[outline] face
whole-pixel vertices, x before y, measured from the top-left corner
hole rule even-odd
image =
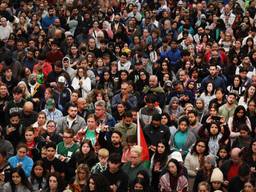
[[[31,142],[35,140],[34,139],[35,137],[33,132],[31,131],[26,131],[25,134],[25,139],[27,142]]]
[[[166,125],[168,123],[168,119],[164,114],[161,119],[161,123],[162,125]]]
[[[210,83],[207,85],[207,89],[208,93],[211,93],[213,89],[213,85],[214,84]]]
[[[71,134],[64,132],[63,136],[63,140],[65,144],[69,144],[72,143],[73,139],[73,136]]]
[[[129,92],[128,87],[128,85],[129,84],[125,83],[121,85],[121,93],[124,94],[128,94],[128,90]]]
[[[124,124],[128,126],[132,124],[133,120],[133,118],[131,117],[125,117],[124,120]]]
[[[217,70],[215,66],[211,66],[209,70],[211,76],[215,76],[217,72]]]
[[[219,152],[219,156],[222,158],[226,158],[227,156],[228,155],[226,150],[225,149],[221,149]]]
[[[158,82],[157,80],[158,79],[154,77],[150,77],[149,82],[150,87],[156,87]]]
[[[53,122],[49,122],[51,123],[48,123],[47,128],[47,132],[50,133],[54,133],[56,131],[56,127],[54,123]]]
[[[49,179],[49,185],[50,189],[57,189],[58,185],[57,178],[53,176],[52,175]]]
[[[14,101],[18,102],[19,101],[20,101],[22,97],[22,93],[14,93],[13,96]]]
[[[71,100],[73,103],[77,103],[75,102],[77,101],[79,97],[77,93],[76,94],[75,92],[71,94]]]
[[[183,132],[187,131],[188,126],[186,122],[184,121],[183,121],[179,123],[179,130]]]
[[[237,117],[239,118],[243,117],[245,113],[244,110],[239,110],[237,113]]]
[[[196,149],[197,153],[202,154],[205,152],[206,146],[204,142],[200,142],[196,145]]]
[[[201,100],[197,100],[196,102],[196,106],[198,109],[202,109],[204,106],[203,107],[203,102]]]
[[[220,189],[221,187],[221,182],[217,181],[216,181],[212,182],[212,184],[213,189],[217,190],[215,189]]]
[[[105,113],[104,107],[100,106],[96,106],[95,109],[95,115],[98,117],[100,117],[104,115]]]
[[[130,158],[131,164],[132,165],[138,165],[139,164],[141,160],[139,155],[137,154],[139,153],[131,152]]]
[[[248,94],[251,98],[255,93],[256,89],[254,86],[250,86],[248,90]]]
[[[134,186],[134,190],[142,190],[143,192],[143,185],[139,183],[136,183]]]
[[[126,107],[122,104],[118,104],[117,107],[117,111],[120,113],[124,112],[125,108]]]
[[[246,182],[244,185],[244,187],[243,192],[254,192],[254,188],[252,184],[250,182]]]
[[[13,116],[15,117],[11,117],[10,120],[11,125],[15,125],[14,126],[19,124],[20,120],[21,119],[17,116]]]
[[[209,192],[209,191],[205,185],[200,185],[198,189],[198,192]]]
[[[253,112],[255,111],[256,107],[256,105],[254,101],[250,101],[252,102],[249,102],[248,107],[248,111]]]
[[[93,179],[91,178],[89,181],[89,187],[90,191],[95,191],[95,183]]]
[[[109,171],[113,173],[117,172],[118,171],[121,164],[122,163],[116,163],[108,162]]]
[[[52,97],[52,93],[51,95],[50,91],[46,90],[44,95],[45,99],[46,100]]]
[[[235,96],[233,95],[229,95],[227,99],[228,104],[232,105],[233,104],[235,100]]]
[[[17,153],[18,157],[22,159],[26,156],[27,152],[26,148],[19,148],[21,149],[17,150]]]
[[[56,151],[54,148],[50,147],[48,149],[47,147],[46,154],[47,158],[49,159],[53,159],[55,155]]]
[[[218,131],[218,126],[216,124],[212,124],[210,128],[210,132],[213,136],[214,135],[218,134],[219,130]]]
[[[82,147],[82,153],[85,154],[89,153],[90,149],[90,147],[88,143],[84,143]]]
[[[39,165],[38,165],[37,166],[36,165],[34,169],[34,173],[37,177],[41,177],[43,174],[43,167]]]
[[[197,122],[197,119],[194,113],[189,113],[188,115],[189,123],[193,125]]]
[[[159,154],[163,154],[165,150],[165,145],[162,143],[158,143],[157,150]]]
[[[40,114],[37,119],[38,123],[41,125],[45,123],[46,121],[46,119],[45,115],[41,114]]]
[[[172,162],[171,161],[168,165],[168,169],[171,174],[176,174],[177,173],[177,169],[176,165]]]
[[[7,92],[7,87],[5,86],[0,86],[0,95],[5,96],[6,96]]]
[[[215,95],[217,99],[222,99],[223,98],[223,94],[222,91],[218,91],[220,90],[216,91],[216,94]]]
[[[111,142],[114,144],[119,144],[121,142],[121,138],[117,133],[113,133],[111,137]]]
[[[16,172],[15,171],[12,175],[12,180],[15,185],[17,185],[21,183],[21,176]]]
[[[68,113],[71,118],[75,118],[77,114],[78,110],[77,112],[77,107],[71,107],[68,109]]]
[[[151,125],[156,128],[157,128],[161,125],[161,121],[156,120],[152,120]]]
[[[87,124],[89,128],[96,128],[97,125],[95,119],[91,117],[87,119]]]

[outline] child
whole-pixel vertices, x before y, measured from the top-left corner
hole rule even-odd
[[[211,191],[215,191],[219,190],[225,192],[226,192],[225,188],[222,186],[224,181],[224,177],[223,174],[219,168],[214,168],[213,172],[212,173],[210,181],[211,185]]]
[[[246,126],[245,124],[240,126],[240,134],[234,141],[232,145],[232,148],[238,147],[239,148],[247,148],[249,147],[252,140],[252,137],[250,135],[250,131],[247,125]]]
[[[17,112],[12,112],[10,115],[10,124],[8,125],[7,126],[5,130],[6,130],[6,139],[10,141],[15,149],[18,143],[21,139],[22,127],[20,120],[20,114]]]
[[[98,152],[98,156],[99,162],[95,165],[92,167],[91,172],[93,174],[99,174],[103,172],[107,169],[107,163],[109,155],[109,151],[107,149],[103,148],[101,148]]]
[[[228,148],[224,145],[220,147],[218,152],[217,155],[217,166],[220,167],[221,167],[224,161],[228,159],[229,159],[229,152]]]

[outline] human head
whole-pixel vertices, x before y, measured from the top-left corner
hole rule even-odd
[[[111,173],[115,173],[120,169],[121,163],[121,156],[117,153],[112,153],[109,157],[108,162],[108,166],[109,170]]]
[[[21,159],[22,159],[26,156],[28,149],[26,145],[27,144],[21,143],[17,145],[17,156]]]
[[[107,149],[103,148],[101,148],[98,152],[98,156],[99,162],[102,164],[100,165],[105,165],[106,164],[109,157],[109,151]]]
[[[138,145],[133,145],[135,146],[132,146],[130,154],[130,157],[131,165],[135,166],[139,164],[141,161],[142,147]]]
[[[75,119],[77,115],[78,111],[77,106],[73,104],[71,104],[68,108],[68,110],[67,111],[70,118]]]
[[[106,107],[106,104],[104,100],[98,100],[97,102],[96,100],[95,107],[95,113],[96,117],[100,118],[105,115],[106,110],[105,105]]]

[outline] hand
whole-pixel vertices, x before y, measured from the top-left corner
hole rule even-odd
[[[80,87],[81,86],[83,85],[83,81],[81,79],[79,82]]]
[[[55,82],[51,82],[50,85],[52,87],[57,87],[57,83]]]
[[[156,162],[156,164],[154,166],[154,171],[158,171],[159,173],[160,169],[160,162]]]
[[[5,178],[5,175],[3,171],[1,174],[0,172],[0,182],[4,182]]]
[[[154,152],[156,151],[156,146],[150,145],[149,149]]]
[[[36,102],[40,102],[40,99],[38,98],[33,98],[33,100],[32,98],[33,102],[38,103]]]
[[[252,173],[255,173],[256,171],[255,167],[251,167],[250,169]]]
[[[110,185],[110,187],[112,192],[116,192],[117,190],[117,186],[113,184],[114,185]]]
[[[66,159],[67,158],[61,155],[60,157],[60,161],[64,162]]]
[[[12,132],[16,130],[14,127],[11,127],[7,129],[7,135],[8,135]]]
[[[21,168],[23,164],[21,163],[23,162],[19,162],[18,164],[17,162],[17,167],[20,168]]]
[[[229,182],[230,181],[225,180],[223,184],[226,186],[228,186]]]

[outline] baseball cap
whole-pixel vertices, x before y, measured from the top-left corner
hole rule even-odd
[[[59,76],[58,79],[58,83],[65,83],[66,81],[65,77],[63,76]]]

